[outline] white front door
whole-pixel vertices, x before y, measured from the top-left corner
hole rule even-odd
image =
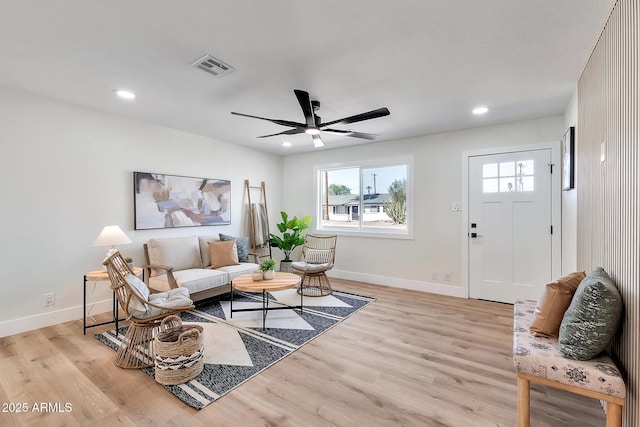
[[[469,157],[468,172],[469,203],[468,228],[469,272],[469,296],[473,298],[512,303],[517,299],[538,299],[543,288],[552,278],[552,225],[550,149],[473,156]]]

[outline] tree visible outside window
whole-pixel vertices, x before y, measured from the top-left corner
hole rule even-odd
[[[389,201],[384,206],[386,214],[393,220],[394,224],[406,224],[406,179],[400,179],[395,181],[388,187]]]
[[[408,235],[407,219],[411,214],[408,210],[408,191],[409,161],[405,162],[359,165],[317,169],[319,186],[318,192],[319,210],[322,218],[318,225],[319,230],[324,230],[372,233],[397,234]]]
[[[351,194],[351,189],[345,185],[337,184],[330,184],[329,187],[329,192],[328,190],[329,195],[346,195]]]

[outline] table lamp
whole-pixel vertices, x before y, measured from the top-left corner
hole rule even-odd
[[[115,249],[115,245],[120,245],[133,243],[122,230],[117,225],[113,225],[104,227],[92,246],[95,247],[102,247],[111,246],[111,249],[107,252],[106,257],[110,256],[118,250]]]

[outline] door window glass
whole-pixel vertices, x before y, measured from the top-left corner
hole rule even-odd
[[[523,161],[518,161],[483,164],[483,193],[506,192],[511,192],[534,191],[534,160],[527,160]]]

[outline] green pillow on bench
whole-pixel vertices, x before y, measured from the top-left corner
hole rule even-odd
[[[561,353],[564,357],[577,360],[588,360],[596,356],[606,348],[615,335],[621,318],[623,307],[622,299],[615,284],[606,272],[599,266],[587,276],[580,284],[564,316],[560,327],[558,340]]]

